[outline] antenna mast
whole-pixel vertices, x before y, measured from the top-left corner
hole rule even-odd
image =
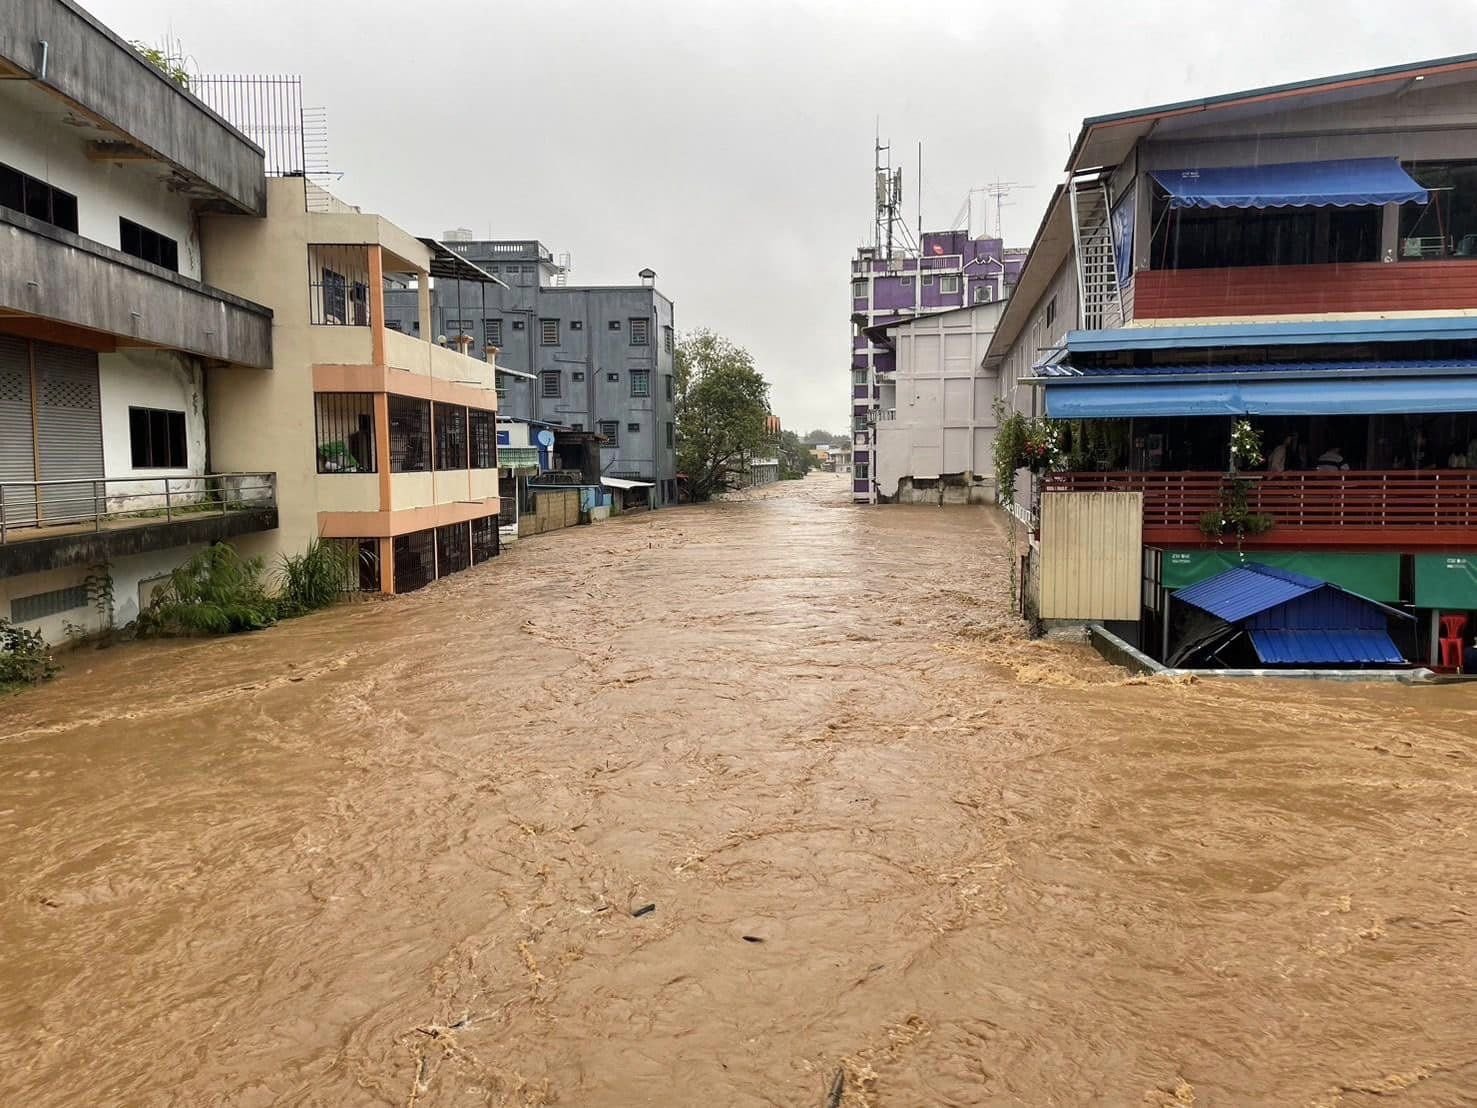
[[[890,144],[881,143],[880,136],[876,139],[874,176],[876,205],[875,216],[874,244],[885,252],[884,256],[890,260],[893,253],[895,229],[902,220],[902,168],[893,169],[890,162]]]

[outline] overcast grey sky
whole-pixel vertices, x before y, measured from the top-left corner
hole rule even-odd
[[[950,226],[969,188],[997,178],[1029,184],[1003,212],[1007,244],[1027,246],[1083,116],[1333,73],[1477,50],[1477,5],[1468,0],[1321,3],[1099,2],[952,0],[910,4],[872,0],[433,0],[420,4],[307,0],[82,0],[98,17],[129,39],[177,38],[200,72],[301,73],[307,103],[327,107],[331,165],[345,174],[335,192],[422,235],[462,225],[499,238],[537,237],[556,252],[571,252],[577,283],[629,282],[647,265],[675,303],[679,328],[712,327],[750,349],[773,386],[773,408],[791,430],[844,429],[849,420],[849,256],[870,233],[873,129],[876,117],[904,166],[908,216],[914,219],[916,143],[924,146],[923,216],[929,228]]]

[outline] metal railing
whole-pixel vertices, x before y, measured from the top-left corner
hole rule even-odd
[[[155,478],[101,478],[0,483],[0,543],[22,533],[28,538],[47,528],[87,525],[100,532],[108,524],[135,522],[139,524],[276,507],[276,473],[238,472]]]

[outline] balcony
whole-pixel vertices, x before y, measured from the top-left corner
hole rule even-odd
[[[1353,547],[1369,549],[1408,549],[1414,547],[1472,546],[1477,530],[1477,470],[1393,470],[1389,471],[1311,471],[1241,475],[1249,484],[1248,509],[1271,517],[1274,527],[1264,535],[1246,537],[1241,544],[1246,548],[1313,547]],[[1143,493],[1144,543],[1156,545],[1199,545],[1210,542],[1199,530],[1200,516],[1218,506],[1230,479],[1224,473],[1183,471],[1179,472],[1078,472],[1047,475],[1044,491],[1080,492],[1131,491]]]
[[[276,475],[272,473],[225,473],[161,478],[107,478],[0,483],[0,577],[42,571],[70,565],[107,563],[121,557],[185,545],[220,541],[243,534],[277,527]]]
[[[62,323],[113,337],[125,343],[145,344],[195,354],[209,359],[253,367],[271,367],[272,310],[11,210],[0,206],[0,241],[6,242],[5,263],[0,269],[0,314],[17,313],[34,318],[37,327]]]
[[[1136,321],[1215,318],[1241,319],[1263,316],[1290,316],[1401,311],[1435,313],[1477,308],[1477,258],[1434,261],[1383,262],[1141,271],[1133,277],[1133,314]]]

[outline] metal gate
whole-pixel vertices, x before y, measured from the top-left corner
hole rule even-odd
[[[0,335],[0,511],[5,528],[36,524],[35,498],[31,483],[36,480],[33,426],[29,343],[24,340]]]
[[[1137,621],[1141,614],[1142,568],[1142,494],[1137,492],[1046,492],[1041,497],[1040,552],[1041,557],[1039,614],[1042,619],[1125,621]]]
[[[97,355],[93,351],[35,341],[33,351],[36,387],[36,436],[40,465],[40,509],[43,522],[54,523],[94,518],[100,489],[92,482],[104,476],[101,419]]]

